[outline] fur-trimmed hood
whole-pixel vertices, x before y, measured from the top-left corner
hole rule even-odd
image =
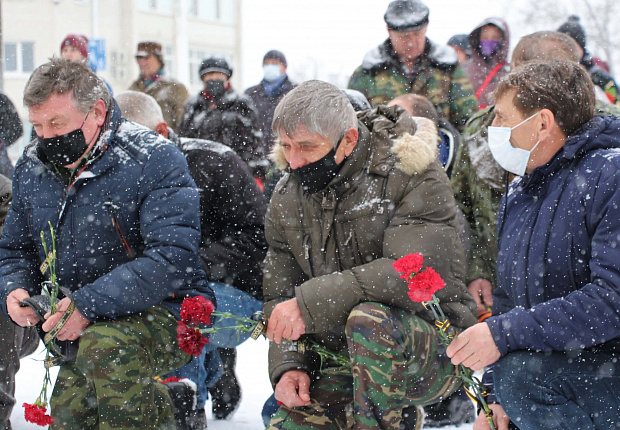
[[[437,158],[438,150],[438,133],[435,124],[429,119],[418,117],[412,117],[403,109],[397,106],[390,107],[379,106],[367,111],[359,112],[358,117],[362,129],[357,145],[369,145],[373,147],[368,166],[370,170],[384,170],[383,166],[392,155],[396,155],[396,167],[408,175],[418,174],[426,170],[432,161]],[[280,170],[288,172],[289,168],[280,142],[277,138],[270,154],[270,158]],[[390,142],[389,146],[380,144]]]

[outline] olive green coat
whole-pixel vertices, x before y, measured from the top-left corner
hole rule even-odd
[[[140,79],[133,82],[129,90],[143,92],[153,97],[161,107],[165,122],[175,131],[177,131],[182,119],[184,110],[185,103],[189,97],[188,89],[181,83],[171,78],[164,76],[145,87],[144,82]]]
[[[351,310],[360,303],[371,301],[397,306],[432,322],[432,316],[421,304],[412,302],[407,295],[407,284],[392,267],[394,260],[410,253],[420,252],[424,257],[425,265],[437,269],[447,286],[437,293],[444,311],[454,326],[464,328],[476,323],[475,305],[464,284],[465,269],[462,247],[457,231],[456,208],[448,178],[436,158],[438,132],[431,121],[412,117],[398,107],[380,107],[359,114],[359,139],[355,148],[338,174],[323,191],[313,194],[305,194],[294,176],[287,173],[278,183],[267,211],[265,231],[269,249],[265,262],[264,291],[266,316],[270,315],[275,305],[291,298],[296,298],[306,326],[306,332],[333,350],[346,351],[343,329]],[[286,344],[279,345],[272,343],[270,347],[270,377],[274,385],[287,370],[302,369],[310,373],[317,368],[310,355],[289,350]],[[287,166],[281,148],[277,142],[271,156],[280,167]]]

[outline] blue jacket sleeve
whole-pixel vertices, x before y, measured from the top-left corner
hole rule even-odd
[[[28,224],[29,215],[24,206],[19,186],[20,180],[14,180],[12,186],[13,199],[9,209],[0,241],[0,309],[8,317],[6,306],[7,297],[14,289],[24,288],[31,296],[40,293],[40,286],[43,279],[39,271],[39,261],[37,251],[37,238],[33,238],[29,233]]]
[[[487,321],[502,356],[512,351],[525,349],[562,351],[585,348],[604,343],[620,336],[620,252],[620,176],[616,168],[606,169],[602,167],[602,173],[592,181],[587,181],[588,191],[583,193],[586,213],[586,225],[580,227],[587,230],[590,240],[590,259],[583,264],[589,264],[590,274],[590,282],[561,298],[552,299],[527,309],[520,307],[515,308],[504,314],[491,317]]]
[[[103,317],[112,318],[139,312],[174,296],[181,288],[190,284],[197,271],[201,272],[198,251],[200,240],[199,196],[194,183],[190,176],[185,158],[175,146],[164,144],[156,147],[145,165],[139,192],[140,231],[145,247],[143,253],[133,260],[117,267],[91,284],[85,286],[74,293],[74,300],[79,311],[92,322]]]

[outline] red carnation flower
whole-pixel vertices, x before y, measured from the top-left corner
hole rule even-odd
[[[181,349],[188,354],[199,357],[204,346],[208,343],[208,339],[203,336],[199,329],[187,326],[184,322],[178,320],[177,335],[177,339]]]
[[[426,302],[431,301],[435,292],[445,287],[445,283],[439,274],[435,270],[430,267],[428,267],[425,271],[418,274],[409,281],[409,290],[408,294],[412,301],[417,302]]]
[[[401,278],[409,280],[412,274],[418,273],[421,269],[423,264],[423,256],[418,253],[413,254],[413,253],[396,260],[393,264],[394,269],[399,273],[401,273]]]
[[[23,403],[23,407],[25,408],[25,420],[32,423],[42,426],[47,426],[51,424],[55,420],[50,416],[46,414],[47,409],[45,407],[35,404],[31,404]]]
[[[197,326],[201,324],[210,325],[211,321],[211,315],[214,310],[214,306],[212,302],[206,299],[202,296],[196,296],[196,297],[184,299],[180,315],[183,322],[188,325]]]

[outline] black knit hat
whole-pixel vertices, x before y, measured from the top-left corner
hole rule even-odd
[[[279,61],[286,67],[287,67],[287,63],[285,55],[280,51],[278,50],[269,50],[265,55],[263,59],[263,63],[268,59],[274,59]]]
[[[424,4],[418,0],[394,0],[389,4],[384,17],[385,22],[390,30],[399,31],[409,31],[421,29],[428,24],[429,18],[429,8]]]
[[[218,72],[223,73],[229,78],[232,76],[233,70],[229,65],[225,59],[221,57],[210,57],[203,60],[199,69],[199,76],[201,77],[207,73],[214,72]]]
[[[568,35],[572,37],[579,45],[583,49],[585,49],[586,43],[586,36],[585,31],[580,22],[580,18],[575,15],[569,16],[567,21],[560,26],[557,31]]]

